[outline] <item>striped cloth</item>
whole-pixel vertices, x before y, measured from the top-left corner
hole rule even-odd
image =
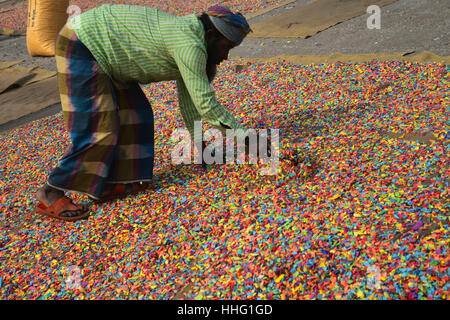
[[[125,84],[111,79],[102,69],[89,51],[77,37],[74,31],[66,26],[61,31],[56,42],[56,60],[58,72],[58,82],[65,123],[72,145],[60,160],[57,166],[50,175],[47,183],[52,187],[65,191],[75,191],[87,194],[98,200],[106,183],[151,181],[153,176],[154,146],[154,133],[153,112],[148,100],[138,83]]]
[[[105,4],[83,13],[71,19],[70,23],[80,39],[92,53],[104,71],[112,78],[122,82],[136,82],[144,84],[167,80],[177,80],[177,86],[181,113],[186,126],[192,137],[199,138],[194,136],[194,122],[203,119],[214,127],[225,133],[225,128],[242,129],[240,136],[246,136],[249,132],[216,100],[215,93],[208,80],[206,71],[207,53],[203,25],[195,15],[190,15],[182,17],[176,16],[147,7],[124,5],[111,5]]]

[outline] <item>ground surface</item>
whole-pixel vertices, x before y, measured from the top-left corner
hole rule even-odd
[[[231,57],[271,57],[282,54],[290,54],[323,55],[337,52],[358,54],[363,53],[394,52],[413,52],[431,51],[441,56],[450,56],[450,22],[448,18],[450,14],[450,3],[445,0],[400,0],[390,5],[383,7],[381,13],[381,29],[368,29],[366,25],[367,15],[348,20],[307,39],[288,39],[248,38],[238,47],[231,51]],[[26,47],[26,40],[24,36],[14,37],[0,36],[0,60],[4,61],[25,59],[24,66],[39,66],[45,69],[57,71],[54,58],[37,57],[33,58],[28,55]],[[291,3],[249,20],[251,24],[284,12],[299,5],[310,3],[312,0],[298,0]]]
[[[189,298],[336,299],[449,299],[449,245],[448,65],[387,61],[354,64],[343,63],[300,66],[287,63],[256,63],[237,73],[231,60],[222,66],[214,85],[219,99],[247,128],[280,128],[280,163],[277,176],[261,176],[262,165],[213,165],[205,172],[193,165],[177,166],[170,163],[174,142],[170,139],[173,129],[182,126],[173,83],[162,83],[143,87],[154,108],[156,137],[155,190],[103,205],[92,204],[86,197],[71,193],[75,200],[91,206],[91,218],[75,223],[56,222],[36,215],[34,192],[41,185],[69,144],[61,113],[50,116],[6,132],[0,138],[0,297],[7,299],[128,298],[153,299]],[[422,50],[448,55],[448,28],[443,17],[449,5],[443,1],[398,1],[382,10],[382,30],[364,30],[365,20],[361,17],[340,24],[306,40],[291,40],[292,48],[283,47],[285,39],[248,39],[231,55],[249,57],[279,54],[329,54],[337,51],[351,53]],[[52,58],[32,59],[26,56],[24,37],[1,39],[0,60],[26,59],[25,64],[51,67]],[[417,37],[404,41],[412,33],[399,22],[409,23],[412,18],[424,26],[413,30]],[[79,286],[72,286],[70,269],[79,272]],[[438,18],[428,19],[423,10]],[[384,35],[373,38],[369,31]],[[415,12],[413,18],[401,12]],[[384,44],[377,48],[376,38]]]

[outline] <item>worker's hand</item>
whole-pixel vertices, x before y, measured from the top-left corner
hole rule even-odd
[[[207,169],[207,164],[205,163],[204,156],[203,158],[205,148],[207,147],[205,142],[203,140],[202,143],[202,168]],[[226,144],[224,141],[222,148],[222,155],[223,157],[221,165],[226,163]],[[216,148],[212,149],[211,156],[214,157],[215,157]],[[216,162],[219,163],[221,162]]]
[[[206,147],[206,145],[204,141],[202,141],[202,148],[201,152],[202,158],[202,165],[201,163],[202,169],[207,170],[207,165],[204,159],[204,151]]]
[[[255,139],[251,139],[248,137],[245,138],[245,156],[247,157],[254,156],[257,160],[262,159],[262,157],[271,157],[271,141],[266,137],[261,138],[258,134],[256,137],[256,154],[250,154],[255,148],[255,146],[250,146],[251,142],[253,143]],[[207,170],[207,165],[204,158],[204,151],[207,146],[205,142],[206,141],[202,141],[202,163],[201,165],[203,169]],[[225,164],[226,160],[227,146],[226,141],[224,141],[223,148],[223,164]],[[266,149],[264,154],[260,154],[260,146],[264,141]],[[215,149],[213,149],[212,157],[214,157],[214,153]]]
[[[258,157],[256,158],[258,159],[262,158],[263,154],[260,154],[260,145],[264,142],[258,134],[256,137],[256,154],[254,156]],[[250,152],[252,152],[254,148],[250,148],[250,140],[252,143],[255,139],[251,139],[247,136],[245,139],[245,152],[246,156],[251,157]],[[265,138],[262,139],[266,139],[266,154],[263,155],[269,157],[270,157],[271,153],[271,143],[269,139]]]

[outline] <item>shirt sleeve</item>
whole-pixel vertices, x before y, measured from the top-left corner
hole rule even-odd
[[[201,49],[194,46],[178,48],[175,52],[174,57],[180,72],[182,79],[178,80],[177,84],[180,106],[184,121],[192,137],[193,127],[193,122],[201,117],[208,123],[225,134],[226,129],[236,129],[236,137],[248,135],[248,130],[241,124],[229,113],[227,109],[220,104],[215,97],[215,93],[208,80],[206,72],[206,55]]]
[[[197,139],[201,139],[201,136],[196,138],[194,130],[194,125],[196,121],[201,121],[201,116],[195,107],[184,83],[182,80],[177,80],[177,85],[178,97],[180,108],[181,114],[186,127],[190,134],[192,139],[196,140]]]

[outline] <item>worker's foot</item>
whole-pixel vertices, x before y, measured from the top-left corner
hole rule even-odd
[[[136,194],[148,188],[150,183],[144,182],[136,182],[134,183],[130,183],[124,184],[120,183],[114,184],[106,184],[101,196],[100,199],[92,199],[94,202],[99,203],[105,202],[126,197],[126,196]]]
[[[57,219],[74,221],[85,217],[87,212],[84,207],[73,204],[71,200],[64,195],[64,192],[46,185],[37,190],[37,196],[39,203],[37,210],[38,213],[47,215]]]

